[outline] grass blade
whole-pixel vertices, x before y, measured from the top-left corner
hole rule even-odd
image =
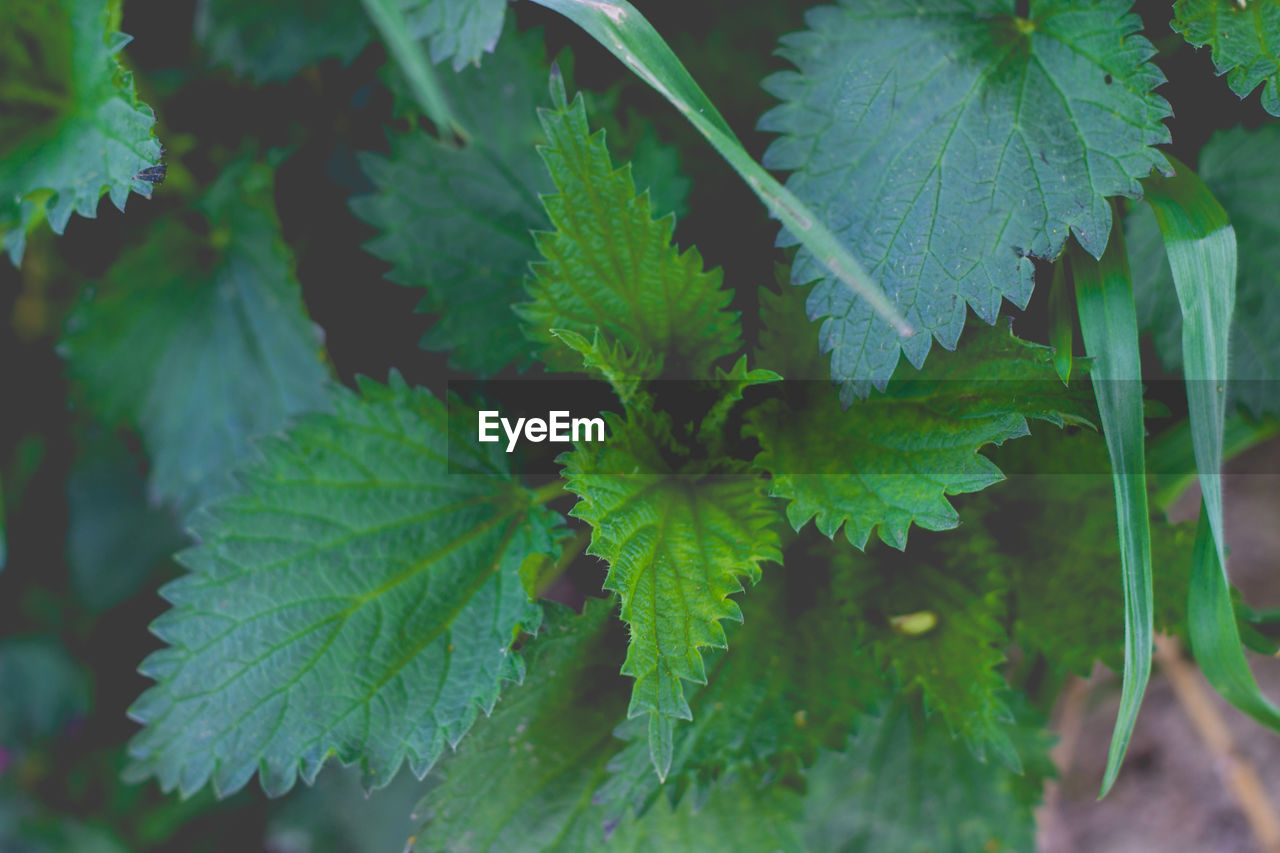
[[[1200,521],[1195,542],[1188,600],[1188,622],[1192,651],[1207,680],[1231,704],[1263,725],[1280,731],[1280,710],[1263,695],[1246,660],[1228,583],[1211,530],[1207,506],[1202,502]]]
[[[1125,601],[1125,658],[1120,709],[1113,735],[1100,796],[1105,796],[1115,780],[1129,742],[1150,673],[1154,638],[1153,629],[1150,524],[1145,477],[1143,404],[1137,321],[1120,219],[1118,215],[1102,260],[1096,261],[1073,243],[1071,261],[1075,281],[1079,321],[1086,354],[1094,359],[1091,377],[1110,460],[1116,501]]]
[[[400,5],[396,0],[362,0],[366,13],[378,31],[388,50],[402,70],[419,105],[441,135],[452,133],[465,143],[471,138],[453,114],[430,61],[419,43],[409,34],[407,21]]]
[[[726,122],[661,36],[636,8],[624,0],[533,0],[537,3],[571,19],[678,109],[740,175],[780,221],[834,273],[904,337],[915,333],[879,286],[827,228],[806,206],[751,157]],[[387,0],[364,0],[368,3]]]
[[[1226,212],[1192,169],[1170,157],[1177,174],[1171,178],[1153,176],[1144,181],[1145,200],[1152,206],[1162,233],[1183,318],[1182,345],[1193,449],[1219,561],[1225,565],[1225,549],[1223,540],[1221,474],[1225,410],[1229,330],[1234,309],[1237,254],[1235,234]]]
[[[1153,177],[1144,182],[1146,199],[1154,210],[1163,237],[1182,314],[1182,353],[1187,388],[1191,442],[1202,493],[1202,510],[1193,561],[1188,602],[1188,622],[1193,653],[1210,684],[1234,706],[1264,725],[1280,730],[1280,711],[1262,694],[1246,662],[1230,593],[1224,540],[1221,474],[1226,430],[1225,418],[1229,331],[1234,310],[1237,251],[1235,234],[1225,211],[1193,170],[1171,158],[1176,174],[1173,178]]]
[[[1166,513],[1197,477],[1197,472],[1189,420],[1184,419],[1155,438],[1146,450],[1148,475],[1155,483],[1152,501],[1159,510]],[[1256,420],[1237,413],[1226,417],[1223,439],[1223,459],[1228,460],[1280,434],[1280,420],[1272,417]]]

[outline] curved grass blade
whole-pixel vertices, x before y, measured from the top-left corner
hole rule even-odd
[[[465,144],[471,137],[453,114],[433,67],[421,45],[409,33],[408,23],[400,4],[395,0],[362,0],[366,13],[378,31],[388,50],[404,73],[417,102],[442,136],[448,133],[454,134]]]
[[[1147,448],[1147,465],[1149,476],[1156,482],[1151,500],[1156,508],[1167,513],[1175,502],[1197,478],[1190,420],[1186,419],[1161,433]],[[1223,459],[1229,460],[1280,434],[1280,419],[1269,417],[1257,420],[1235,412],[1225,419],[1223,437]]]
[[[1065,258],[1054,265],[1049,300],[1049,343],[1053,347],[1055,368],[1064,383],[1069,383],[1073,367],[1074,329],[1074,316],[1072,310],[1073,295],[1071,282],[1067,274]]]
[[[1151,205],[1161,230],[1183,318],[1182,349],[1190,418],[1192,443],[1204,500],[1219,559],[1225,566],[1225,551],[1222,528],[1221,468],[1222,464],[1229,332],[1234,309],[1237,254],[1235,234],[1225,211],[1199,177],[1188,167],[1170,156],[1176,175],[1170,178],[1154,176],[1144,180],[1145,200]]]
[[[1120,706],[1100,795],[1105,796],[1115,780],[1128,745],[1151,668],[1153,641],[1153,599],[1149,513],[1145,477],[1143,404],[1137,321],[1120,217],[1116,215],[1108,246],[1099,262],[1072,243],[1071,265],[1075,280],[1078,314],[1086,354],[1094,359],[1091,377],[1111,464],[1116,504],[1125,598],[1125,662]]]
[[[1228,583],[1212,533],[1207,506],[1202,502],[1200,520],[1194,547],[1188,601],[1188,627],[1193,654],[1206,678],[1218,693],[1238,709],[1263,725],[1280,731],[1280,710],[1263,695],[1246,661]]]
[[[1155,212],[1164,241],[1183,318],[1182,351],[1188,398],[1191,442],[1202,493],[1200,524],[1194,551],[1188,602],[1188,623],[1193,652],[1207,679],[1231,704],[1264,725],[1280,730],[1280,711],[1261,692],[1246,662],[1230,594],[1223,529],[1221,470],[1224,451],[1229,332],[1234,311],[1237,252],[1235,234],[1224,209],[1197,175],[1183,164],[1170,158],[1177,172],[1173,178],[1154,177],[1145,180],[1145,197]]]
[[[915,333],[877,284],[820,220],[797,198],[750,156],[727,123],[652,25],[626,0],[533,0],[538,4],[568,17],[622,61],[630,69],[673,104],[741,176],[777,218],[839,278],[868,303],[904,337]],[[368,3],[388,0],[364,0]]]

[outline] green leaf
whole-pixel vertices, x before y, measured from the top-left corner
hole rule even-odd
[[[688,696],[694,719],[673,728],[673,762],[665,786],[653,774],[643,719],[630,719],[616,731],[628,744],[609,764],[610,778],[594,796],[616,820],[630,807],[638,814],[646,812],[664,791],[674,807],[691,791],[694,808],[704,805],[713,792],[738,779],[750,785],[781,784],[817,758],[819,747],[840,748],[849,733],[854,712],[870,708],[883,694],[886,686],[876,661],[836,600],[817,554],[788,559],[785,576],[758,585],[743,602],[744,622],[727,630],[729,649],[707,655],[707,685],[691,689]]]
[[[1176,0],[1172,28],[1179,32],[1195,47],[1210,46],[1213,62],[1219,74],[1226,74],[1228,86],[1243,99],[1257,87],[1266,84],[1261,96],[1261,104],[1270,114],[1280,116],[1280,2],[1276,0],[1250,0],[1246,3],[1233,0]]]
[[[972,853],[976,851],[1028,851],[1034,849],[1035,830],[1034,811],[1039,802],[1044,778],[1053,774],[1048,752],[1050,737],[1024,713],[1012,734],[1027,771],[1022,777],[997,764],[980,762],[938,726],[922,724],[909,705],[900,700],[887,710],[860,718],[858,730],[843,753],[826,753],[807,775],[808,793],[803,806],[807,849],[850,853],[884,851],[930,851],[934,853]]]
[[[437,76],[422,47],[410,32],[410,22],[401,8],[402,0],[362,0],[366,12],[381,36],[388,50],[404,74],[418,104],[442,134],[452,132],[465,141],[470,137],[455,119]],[[499,16],[497,31],[501,31],[501,16]]]
[[[195,526],[200,545],[179,558],[192,572],[161,590],[174,607],[151,626],[168,647],[148,657],[140,671],[159,682],[137,701],[129,713],[146,727],[131,742],[130,780],[155,776],[163,787],[189,794],[210,781],[220,795],[240,789],[257,770],[264,790],[275,795],[291,789],[299,773],[309,784],[329,757],[361,764],[368,787],[387,785],[405,760],[419,777],[426,773],[447,744],[455,746],[481,712],[491,711],[503,680],[520,681],[524,664],[509,648],[519,629],[535,630],[542,614],[527,598],[517,572],[527,554],[555,554],[559,515],[534,506],[534,496],[505,473],[505,453],[450,458],[444,404],[393,377],[390,388],[363,381],[361,397],[337,391],[333,413],[306,417],[287,437],[262,444],[262,458],[241,474],[245,490],[221,503]]]
[[[1280,402],[1273,385],[1280,377],[1280,325],[1273,320],[1280,312],[1280,217],[1273,200],[1280,191],[1280,167],[1274,154],[1280,145],[1280,125],[1269,125],[1255,130],[1235,129],[1216,133],[1200,152],[1198,175],[1227,213],[1239,244],[1239,269],[1236,284],[1236,303],[1229,352],[1228,408],[1242,405],[1256,416],[1280,413]],[[1143,205],[1135,207],[1126,219],[1126,235],[1141,328],[1151,331],[1162,362],[1173,371],[1183,367],[1182,313],[1165,247],[1154,213]]]
[[[127,422],[138,426],[152,462],[149,485],[152,497],[171,502],[183,513],[232,487],[228,470],[247,453],[250,439],[279,431],[296,413],[325,408],[327,374],[317,328],[307,319],[291,256],[282,239],[274,207],[272,171],[266,166],[243,158],[225,169],[195,209],[211,231],[203,235],[177,218],[160,220],[142,245],[125,251],[99,286],[88,289],[68,323],[62,351],[92,406],[109,423]]]
[[[1092,382],[1110,459],[1118,523],[1125,598],[1125,650],[1121,700],[1100,796],[1105,795],[1115,780],[1129,742],[1149,676],[1154,638],[1151,538],[1144,454],[1143,400],[1137,324],[1132,287],[1120,224],[1116,222],[1107,250],[1097,263],[1076,246],[1071,253],[1079,318],[1086,354],[1094,359]]]
[[[428,39],[431,61],[437,64],[450,59],[454,71],[459,71],[469,64],[479,65],[483,54],[493,52],[502,33],[507,0],[398,0],[416,37]]]
[[[914,333],[859,263],[800,200],[751,157],[715,107],[652,25],[627,0],[534,0],[572,20],[672,104],[700,132],[758,196],[771,213],[824,263],[826,267],[902,335]]]
[[[307,66],[332,57],[348,65],[370,41],[371,32],[363,10],[356,1],[317,3],[312,0],[275,0],[266,4],[255,0],[205,0],[196,5],[195,36],[208,55],[209,64],[228,67],[237,75],[247,77],[259,83],[289,80]]]
[[[916,5],[893,0],[841,0],[840,5],[815,7],[806,15],[810,30],[783,37],[780,53],[797,68],[767,78],[765,87],[784,103],[761,118],[760,129],[782,134],[765,154],[766,167],[792,171],[787,186],[824,221],[831,222],[843,244],[861,260],[919,334],[904,340],[823,269],[822,258],[802,248],[791,273],[797,285],[819,280],[807,299],[809,316],[822,321],[821,344],[847,401],[888,383],[903,351],[917,369],[924,363],[934,337],[949,350],[959,341],[968,305],[987,323],[994,323],[1003,298],[1024,308],[1033,290],[1033,258],[1057,258],[1070,232],[1096,257],[1101,256],[1112,221],[1107,196],[1141,196],[1138,179],[1167,163],[1153,146],[1169,141],[1167,101],[1151,92],[1165,77],[1148,59],[1154,52],[1125,0],[1031,0],[1027,19],[1016,16],[1014,0],[930,0]],[[793,246],[798,236],[787,228],[779,242]]]
[[[638,820],[624,820],[610,839],[607,849],[637,853],[668,853],[672,851],[734,851],[738,853],[773,853],[805,850],[802,832],[802,799],[793,792],[775,787],[759,791],[741,782],[715,790],[702,804],[693,795],[686,796],[674,810],[660,803]]]
[[[992,757],[1019,773],[1020,761],[1008,729],[1013,718],[1007,702],[1008,685],[1000,669],[1005,661],[1008,613],[1007,579],[990,537],[969,534],[928,541],[926,548],[914,547],[904,555],[881,550],[865,556],[846,551],[834,563],[837,574],[834,585],[851,621],[864,625],[865,642],[882,668],[891,672],[903,688],[920,690],[927,714],[939,716],[980,761]]]
[[[68,516],[67,559],[70,567],[72,586],[80,600],[93,610],[105,610],[135,594],[146,582],[154,569],[174,552],[189,543],[171,514],[148,502],[140,463],[118,447],[90,449],[72,472],[67,483]]]
[[[44,219],[55,233],[62,234],[73,212],[93,219],[103,193],[123,212],[130,191],[149,198],[153,183],[138,176],[159,163],[162,150],[152,131],[156,120],[151,109],[137,99],[131,74],[124,71],[116,56],[130,38],[116,31],[120,18],[120,0],[7,0],[0,9],[0,242],[15,266],[21,262],[28,232]]]
[[[1017,339],[1007,327],[972,329],[958,351],[937,358],[920,373],[843,410],[834,391],[822,383],[795,383],[804,401],[774,400],[749,412],[747,431],[759,440],[762,448],[755,465],[771,473],[770,494],[787,500],[787,517],[797,531],[812,518],[821,532],[831,538],[843,526],[850,542],[862,549],[874,529],[885,543],[903,549],[912,523],[931,531],[957,527],[958,515],[945,496],[978,491],[1003,478],[996,466],[977,452],[983,447],[1028,434],[1027,418],[1079,422],[1089,415],[1083,395],[1064,386],[1055,371],[1053,350]],[[810,324],[801,341],[812,341],[813,328]],[[762,364],[779,364],[765,352]],[[792,339],[790,347],[804,346]]]
[[[460,743],[458,753],[434,773],[435,784],[417,808],[423,822],[413,849],[419,851],[449,851],[595,849],[603,844],[606,829],[603,813],[592,806],[592,792],[604,777],[605,763],[617,746],[610,733],[624,713],[626,697],[608,636],[615,600],[589,599],[580,617],[560,605],[548,604],[546,624],[525,652],[529,674],[522,685],[507,690],[489,720],[482,722]]]
[[[541,358],[556,370],[578,370],[580,360],[552,344],[552,329],[574,331],[586,337],[598,328],[606,340],[620,341],[635,350],[663,357],[666,366],[692,378],[710,378],[712,363],[740,348],[737,314],[726,310],[732,293],[721,288],[721,271],[704,272],[702,259],[695,247],[682,253],[672,243],[674,216],[654,220],[647,193],[637,195],[628,165],[614,170],[602,131],[591,134],[581,94],[569,106],[560,91],[556,109],[539,112],[548,142],[540,151],[558,191],[542,199],[555,232],[537,234],[537,243],[544,260],[535,263],[529,289],[533,301],[519,306],[531,338],[543,347]]]
[[[531,362],[531,347],[521,334],[519,320],[510,308],[524,297],[523,278],[538,255],[530,230],[546,228],[548,220],[538,197],[551,186],[534,146],[543,139],[535,108],[545,102],[546,69],[541,33],[535,32],[512,38],[482,67],[440,80],[457,118],[471,133],[471,142],[460,149],[418,130],[390,136],[390,155],[360,154],[360,165],[375,187],[375,193],[351,199],[354,214],[381,231],[365,248],[393,265],[388,277],[399,284],[426,288],[427,294],[419,309],[441,315],[421,343],[425,348],[449,351],[453,368],[488,375],[513,362],[522,368]]]
[[[675,720],[692,718],[682,681],[707,682],[701,649],[727,647],[721,619],[742,620],[739,605],[728,596],[743,590],[742,578],[759,581],[762,562],[781,560],[776,532],[770,526],[774,517],[758,477],[681,472],[668,465],[663,433],[638,414],[628,421],[609,415],[609,442],[581,445],[565,458],[566,488],[580,497],[571,514],[592,525],[592,540],[586,553],[603,558],[610,564],[604,587],[620,594],[622,619],[631,627],[630,645],[621,672],[636,679],[627,716],[648,716],[652,760],[660,778],[666,776],[672,760],[672,727]]]

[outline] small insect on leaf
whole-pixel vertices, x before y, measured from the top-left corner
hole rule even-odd
[[[150,166],[143,169],[134,175],[135,179],[158,185],[164,182],[167,172],[167,164],[161,163],[154,166]]]

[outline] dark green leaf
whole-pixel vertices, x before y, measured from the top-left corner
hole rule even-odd
[[[242,159],[227,168],[196,208],[212,231],[201,235],[174,217],[157,222],[145,243],[124,253],[98,287],[90,288],[68,324],[63,347],[73,377],[81,382],[89,402],[108,423],[128,422],[139,428],[152,463],[149,485],[152,497],[172,502],[183,514],[231,487],[230,469],[247,454],[250,439],[280,431],[295,414],[326,407],[326,371],[319,332],[306,316],[290,253],[283,242],[273,203],[272,173],[267,166]]]
[[[1262,105],[1271,115],[1280,115],[1280,1],[1272,0],[1178,0],[1174,4],[1174,18],[1171,26],[1183,35],[1189,43],[1197,47],[1209,46],[1214,64],[1219,74],[1226,74],[1228,85],[1243,99],[1259,86],[1266,86],[1260,96]]]
[[[1024,307],[1033,289],[1033,257],[1056,258],[1072,232],[1095,258],[1101,255],[1112,223],[1108,196],[1142,194],[1137,180],[1167,162],[1152,146],[1168,141],[1166,101],[1152,92],[1165,78],[1147,59],[1154,54],[1126,0],[1031,0],[1027,19],[1016,16],[1014,0],[935,0],[914,4],[893,0],[846,0],[808,11],[809,31],[784,36],[780,53],[798,69],[771,76],[764,85],[784,103],[763,117],[760,128],[784,134],[766,152],[765,166],[793,172],[788,185],[866,266],[918,334],[905,340],[823,269],[823,258],[801,249],[791,277],[798,285],[820,280],[809,295],[809,316],[822,321],[821,348],[832,353],[831,376],[844,384],[845,401],[886,384],[904,351],[913,366],[921,367],[935,337],[948,350],[957,346],[969,306],[987,323],[994,322],[1003,299]],[[795,245],[798,234],[785,229],[780,242]]]
[[[457,117],[471,134],[470,144],[458,149],[419,130],[392,136],[390,155],[361,154],[361,165],[377,192],[351,200],[355,214],[382,232],[365,247],[394,266],[387,277],[400,284],[424,288],[428,292],[419,309],[441,315],[439,321],[423,339],[424,348],[449,351],[454,368],[489,375],[512,362],[527,367],[532,351],[510,306],[524,298],[523,279],[538,253],[530,230],[547,228],[547,218],[538,196],[552,187],[534,146],[543,139],[536,117],[536,106],[545,103],[546,69],[540,32],[507,38],[502,49],[482,67],[441,80]]]
[[[28,232],[44,219],[55,233],[62,234],[73,212],[92,219],[103,194],[121,211],[131,191],[149,198],[153,184],[137,175],[159,163],[162,150],[152,131],[156,119],[151,109],[137,99],[131,74],[124,71],[116,57],[130,38],[116,31],[120,18],[120,0],[6,0],[0,7],[0,242],[14,264],[20,264]]]
[[[394,377],[390,388],[364,381],[360,398],[342,390],[335,398],[335,414],[305,418],[286,438],[265,442],[260,460],[242,474],[244,491],[219,504],[194,530],[201,544],[180,557],[191,573],[161,590],[174,607],[151,626],[168,647],[148,657],[140,671],[159,682],[138,700],[129,713],[146,727],[132,740],[129,779],[157,776],[163,788],[191,793],[210,781],[222,795],[237,790],[257,771],[264,790],[275,795],[290,789],[299,774],[310,783],[328,758],[361,763],[368,786],[385,786],[406,760],[419,777],[495,703],[503,680],[521,680],[524,663],[509,648],[519,629],[535,630],[542,614],[527,598],[517,571],[529,553],[555,554],[559,515],[533,506],[533,495],[505,474],[505,453],[453,459],[450,473],[445,406],[423,391],[410,389]]]
[[[445,762],[434,776],[436,783],[417,809],[424,823],[413,847],[419,851],[469,851],[597,849],[604,843],[606,828],[603,811],[593,808],[591,794],[604,777],[604,764],[617,746],[610,733],[625,712],[626,691],[618,675],[613,645],[607,641],[615,600],[589,599],[581,617],[558,605],[548,605],[547,623],[525,652],[529,673],[525,683],[506,692],[489,720],[481,722],[459,745],[458,756]]]

